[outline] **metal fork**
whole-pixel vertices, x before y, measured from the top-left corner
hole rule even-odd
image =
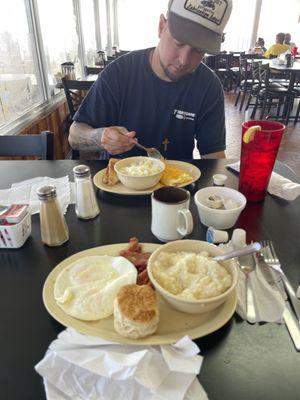
[[[163,159],[163,157],[159,151],[155,148],[151,147],[151,148],[146,147],[137,142],[136,140],[134,145],[146,151],[147,155],[150,157],[158,159]],[[127,137],[124,133],[120,132],[117,132],[120,134]]]
[[[264,258],[264,261],[273,269],[278,272],[288,295],[292,304],[299,323],[300,323],[300,300],[296,296],[295,292],[291,284],[282,269],[281,264],[276,254],[272,241],[268,240],[265,240],[260,242],[262,246],[261,252]]]

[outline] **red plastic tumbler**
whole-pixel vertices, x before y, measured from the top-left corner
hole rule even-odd
[[[284,124],[277,122],[264,120],[262,121],[256,121],[253,120],[242,123],[242,141],[240,163],[239,191],[244,194],[248,201],[253,202],[264,200],[267,188],[274,165],[285,128]],[[252,126],[257,125],[261,126],[261,131],[256,131],[254,138],[247,143],[243,140],[245,132]]]

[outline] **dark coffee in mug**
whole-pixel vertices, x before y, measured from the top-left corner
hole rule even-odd
[[[175,204],[181,203],[187,201],[189,198],[189,194],[185,189],[174,187],[169,186],[171,187],[166,186],[159,189],[154,192],[153,196],[155,200],[159,201],[164,203]]]

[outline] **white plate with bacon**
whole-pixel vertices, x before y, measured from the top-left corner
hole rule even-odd
[[[145,195],[150,194],[155,190],[163,186],[171,186],[184,187],[197,181],[201,175],[201,170],[192,164],[185,162],[173,160],[165,160],[166,168],[160,182],[156,185],[146,190],[135,190],[127,188],[118,180],[113,167],[115,159],[111,159],[108,167],[101,170],[94,175],[93,181],[96,187],[104,191],[121,195]]]
[[[148,283],[148,277],[146,271],[146,267],[148,259],[151,253],[161,245],[149,243],[138,243],[137,239],[133,238],[130,242],[130,246],[126,243],[108,245],[92,248],[75,254],[69,257],[57,265],[48,276],[45,282],[43,290],[43,300],[46,308],[52,317],[65,326],[73,328],[81,333],[99,337],[105,340],[121,343],[133,344],[154,345],[173,343],[177,341],[184,336],[187,335],[192,339],[200,338],[215,331],[224,325],[233,316],[237,302],[236,292],[233,293],[228,300],[215,310],[202,314],[189,314],[178,311],[174,309],[157,293],[159,311],[160,315],[158,328],[154,334],[140,339],[131,339],[121,336],[115,331],[113,315],[105,318],[94,321],[86,321],[75,318],[69,315],[58,306],[54,296],[54,289],[56,280],[59,275],[63,271],[76,261],[86,257],[99,255],[116,256],[122,255],[135,264],[138,271],[138,276],[137,283],[142,285]]]

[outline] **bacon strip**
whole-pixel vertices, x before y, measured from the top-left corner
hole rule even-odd
[[[130,238],[129,245],[128,249],[121,250],[119,254],[127,259],[134,264],[138,271],[137,284],[141,285],[149,283],[149,279],[147,271],[147,266],[149,258],[151,254],[150,252],[142,253],[142,247],[139,243],[138,238],[132,237],[134,238]]]

